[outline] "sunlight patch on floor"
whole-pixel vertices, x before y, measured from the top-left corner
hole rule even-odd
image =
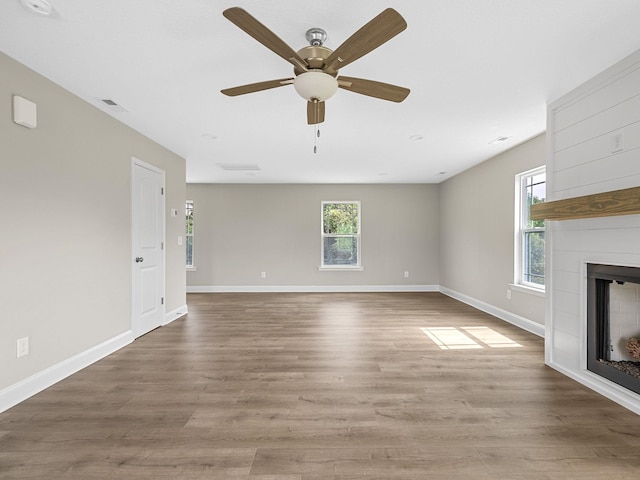
[[[463,330],[476,338],[486,345],[492,348],[512,348],[523,347],[516,342],[486,326],[482,326],[480,327],[462,327]]]
[[[454,327],[438,327],[436,328],[421,328],[422,331],[428,336],[442,349],[478,349],[483,347],[461,331]]]
[[[486,326],[480,326],[478,327],[445,327],[423,328],[419,329],[443,350],[468,349],[478,349],[487,347],[494,348],[516,348],[522,346],[516,342]]]

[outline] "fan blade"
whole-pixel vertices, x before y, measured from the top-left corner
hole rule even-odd
[[[260,91],[280,87],[286,85],[293,84],[293,78],[286,78],[284,79],[272,80],[239,86],[221,90],[221,94],[222,93],[228,96],[236,96]]]
[[[406,88],[390,84],[369,80],[351,77],[339,76],[338,81],[339,87],[356,93],[394,102],[401,102],[409,95],[410,90]]]
[[[296,67],[306,70],[308,66],[307,62],[303,59],[290,47],[281,39],[265,26],[243,9],[238,7],[232,7],[224,11],[223,15],[242,30],[249,35],[281,57]]]
[[[377,48],[401,32],[406,29],[407,25],[405,20],[398,12],[391,8],[387,8],[383,12],[366,24],[351,36],[330,55],[325,62],[326,67],[325,72],[331,74],[368,53]]]
[[[324,122],[325,116],[325,102],[313,101],[309,101],[307,105],[307,117],[309,125],[318,124]]]

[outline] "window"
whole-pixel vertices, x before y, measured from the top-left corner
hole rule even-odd
[[[530,220],[530,206],[544,202],[546,198],[546,177],[545,168],[541,167],[521,174],[517,176],[517,188],[519,192],[518,210],[517,215],[518,219],[517,228],[518,232],[516,236],[517,240],[516,250],[517,254],[516,265],[516,284],[539,289],[544,289],[545,281],[545,225],[544,220]]]
[[[192,268],[194,267],[193,260],[193,220],[194,206],[193,201],[186,201],[186,218],[185,227],[186,249],[186,266]]]
[[[322,260],[321,267],[338,268],[359,268],[361,260],[360,249],[361,238],[360,217],[360,202],[327,202],[322,202]]]

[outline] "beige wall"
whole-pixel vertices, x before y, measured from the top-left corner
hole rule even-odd
[[[0,205],[4,206],[0,221],[0,384],[0,390],[66,360],[129,330],[131,287],[130,173],[132,156],[166,170],[167,214],[172,207],[183,211],[185,196],[185,163],[182,159],[6,56],[0,52]],[[183,234],[183,217],[167,217],[166,279],[166,311],[185,305],[184,247],[177,247],[177,236]],[[38,127],[32,130],[13,124],[11,117],[13,93],[37,103]],[[30,337],[30,355],[16,359],[16,339]]]
[[[506,299],[506,288],[513,279],[513,224],[514,174],[545,163],[544,135],[533,139],[439,185],[186,185],[184,160],[4,55],[0,54],[0,141],[0,203],[7,208],[0,218],[0,303],[4,308],[0,323],[0,391],[130,330],[131,259],[130,254],[130,173],[132,156],[166,170],[167,193],[166,312],[185,306],[185,282],[192,288],[278,288],[391,287],[417,290],[437,285],[543,324],[544,299],[513,291],[511,302]],[[322,200],[358,200],[362,201],[363,272],[320,272],[320,205]],[[170,217],[172,207],[182,213],[185,197],[195,201],[196,223],[195,258],[197,272],[184,273],[184,249],[176,242],[184,227],[182,216]],[[39,127],[30,131],[11,122],[11,95],[21,95],[37,103]],[[29,336],[32,354],[16,360],[16,339]]]
[[[544,298],[512,290],[511,301],[507,299],[506,291],[514,279],[514,227],[515,175],[545,164],[546,158],[545,135],[540,135],[504,153],[482,163],[440,184],[440,285],[463,295],[533,321],[544,326]]]
[[[294,286],[301,288],[312,286],[413,286],[438,285],[438,236],[439,210],[437,185],[230,185],[192,184],[187,186],[187,197],[195,202],[194,262],[198,271],[187,273],[188,287],[207,287],[211,290],[238,287]],[[365,270],[359,272],[320,272],[320,223],[321,205],[323,201],[360,200],[362,207],[362,262]],[[267,272],[267,279],[260,279],[261,272]],[[409,278],[404,278],[404,271],[409,271]]]

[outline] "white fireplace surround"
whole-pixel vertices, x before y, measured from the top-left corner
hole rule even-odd
[[[549,105],[547,139],[547,200],[552,201],[640,186],[640,52],[639,50],[585,84]],[[587,263],[640,267],[640,215],[619,216],[547,222],[546,245],[548,279],[547,283],[545,357],[548,365],[635,412],[640,414],[640,395],[586,370]]]
[[[581,262],[581,291],[580,334],[581,345],[580,356],[580,364],[584,374],[589,376],[595,385],[589,385],[595,390],[640,414],[640,396],[617,384],[604,378],[597,374],[587,370],[587,279],[587,264],[594,264],[618,266],[640,268],[640,264],[618,263],[614,261],[599,259],[600,260],[589,259],[591,260]]]
[[[573,309],[573,313],[556,308],[556,315],[547,313],[547,319],[550,320],[547,330],[546,343],[546,364],[635,412],[640,414],[640,396],[619,385],[592,372],[587,369],[587,264],[596,264],[633,267],[640,268],[640,263],[632,264],[613,261],[612,258],[593,257],[579,261],[580,271],[578,278],[579,295],[569,292],[561,292],[554,294],[556,307],[565,302],[569,303],[565,310]],[[566,327],[567,319],[575,315],[578,321],[573,322],[573,328],[577,327],[577,337],[566,331],[572,326]],[[579,300],[575,304],[570,300]],[[576,337],[578,341],[571,341]],[[574,314],[577,306],[577,315]]]

